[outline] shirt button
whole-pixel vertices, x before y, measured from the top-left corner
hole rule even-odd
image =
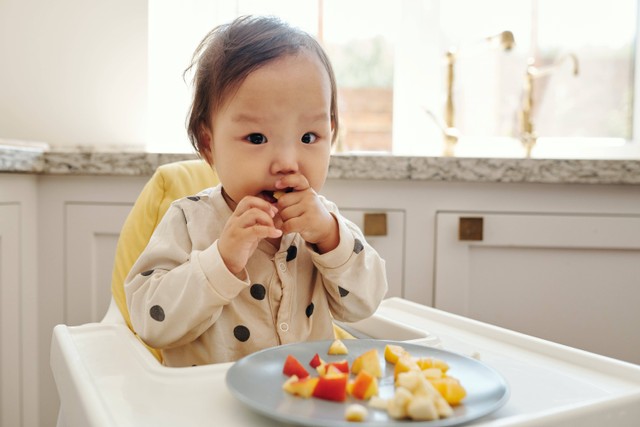
[[[278,265],[279,268],[281,272],[286,272],[287,268],[285,263],[281,262]]]
[[[281,331],[286,332],[289,330],[289,326],[288,323],[284,322],[283,322],[281,323],[280,323],[279,327]]]

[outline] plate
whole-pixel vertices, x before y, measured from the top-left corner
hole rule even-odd
[[[231,394],[254,410],[270,418],[283,422],[311,426],[329,427],[363,425],[374,426],[419,426],[438,427],[459,425],[484,416],[498,409],[509,399],[509,388],[504,378],[493,369],[475,359],[451,352],[400,341],[359,339],[343,341],[350,352],[345,356],[331,356],[326,353],[332,341],[318,341],[292,344],[266,349],[247,356],[233,364],[226,374],[226,382]],[[287,355],[292,354],[314,375],[308,363],[317,352],[326,362],[348,359],[350,366],[357,356],[373,348],[377,349],[384,375],[379,381],[379,395],[384,398],[392,396],[394,392],[393,375],[393,366],[384,360],[384,349],[387,344],[401,345],[414,357],[433,357],[446,361],[450,367],[448,374],[459,380],[468,393],[461,405],[456,406],[452,417],[431,421],[420,421],[394,420],[384,411],[368,408],[369,414],[366,422],[360,423],[347,422],[344,418],[345,409],[348,404],[362,401],[349,397],[346,402],[333,402],[315,398],[306,399],[294,396],[281,389],[287,377],[281,372]]]

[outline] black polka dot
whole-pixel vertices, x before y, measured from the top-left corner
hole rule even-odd
[[[258,300],[262,300],[265,298],[266,292],[266,288],[261,284],[253,284],[250,289],[250,293],[254,299]]]
[[[287,262],[292,260],[296,258],[297,254],[297,247],[293,245],[287,249],[287,255],[286,260]]]
[[[164,311],[162,307],[158,305],[154,305],[150,310],[150,317],[159,322],[161,322],[165,319],[165,315]]]
[[[314,304],[312,303],[310,303],[307,307],[305,311],[307,317],[311,317],[312,313],[313,315],[314,308]]]
[[[153,268],[152,270],[149,270],[141,273],[142,276],[149,276],[154,272]]]
[[[347,296],[349,293],[349,291],[339,286],[338,288],[339,290],[340,296],[343,297]]]
[[[191,196],[187,197],[189,200],[194,201],[199,201],[200,199],[200,197],[198,196]]]
[[[354,251],[357,255],[358,254],[364,249],[364,247],[362,243],[359,239],[355,239],[354,246]]]
[[[250,336],[250,332],[248,328],[242,325],[240,325],[235,327],[233,331],[235,338],[242,342],[244,342],[248,340]]]

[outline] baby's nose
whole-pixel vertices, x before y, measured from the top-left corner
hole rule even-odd
[[[282,174],[293,173],[298,172],[298,161],[296,153],[293,148],[285,148],[281,149],[275,150],[274,155],[272,161],[272,172],[275,174]]]

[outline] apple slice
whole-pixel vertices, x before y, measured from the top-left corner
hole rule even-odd
[[[328,400],[341,402],[345,401],[347,395],[346,390],[348,379],[348,374],[340,373],[332,373],[318,378],[318,381],[312,395],[317,398]]]
[[[332,343],[329,348],[328,353],[330,355],[346,355],[348,354],[348,350],[344,343],[341,340],[337,339],[332,342]]]
[[[308,371],[304,367],[294,356],[288,355],[285,361],[282,373],[288,376],[296,375],[300,379],[308,377],[309,375]]]
[[[380,378],[382,375],[382,370],[380,364],[378,353],[377,349],[372,349],[357,357],[352,364],[351,372],[357,375],[360,371],[364,370],[368,372],[375,377]]]
[[[326,362],[321,358],[320,357],[318,353],[316,353],[309,363],[309,364],[312,368],[317,369],[319,365],[320,366],[326,364]]]
[[[373,395],[377,395],[378,391],[378,382],[376,377],[375,377],[365,370],[361,370],[358,374],[354,380],[350,382],[348,388],[349,394],[358,399],[365,400],[370,399]]]
[[[292,375],[283,385],[283,389],[289,393],[293,395],[298,396],[305,398],[310,398],[318,382],[318,377],[307,377],[300,380],[296,375]]]

